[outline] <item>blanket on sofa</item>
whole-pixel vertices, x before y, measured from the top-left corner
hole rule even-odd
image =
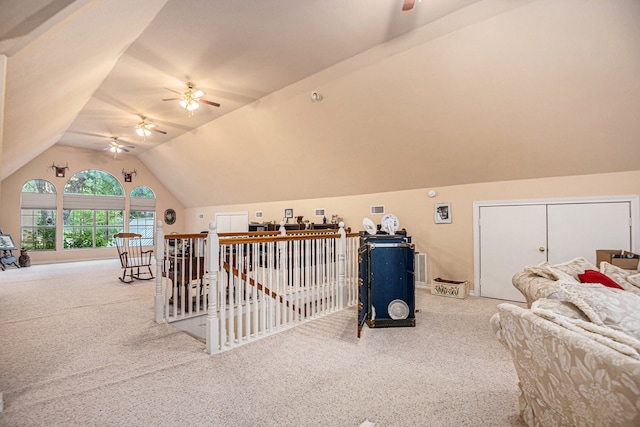
[[[534,302],[531,309],[533,313],[569,330],[585,335],[606,346],[635,359],[640,360],[640,295],[605,287],[598,284],[582,284],[566,280],[559,280],[552,299],[543,298]]]

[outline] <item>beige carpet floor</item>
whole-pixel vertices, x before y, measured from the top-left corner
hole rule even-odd
[[[129,286],[118,281],[120,270],[118,261],[93,261],[77,263],[42,265],[0,272],[0,390],[5,408],[0,415],[0,426],[331,426],[357,427],[367,419],[379,427],[402,426],[524,426],[517,409],[517,377],[506,349],[493,336],[488,320],[502,301],[473,297],[460,300],[430,295],[427,290],[417,289],[417,326],[413,328],[364,329],[361,339],[356,338],[357,311],[351,308],[215,356],[204,353],[204,343],[166,324],[153,323],[153,282],[138,281]]]

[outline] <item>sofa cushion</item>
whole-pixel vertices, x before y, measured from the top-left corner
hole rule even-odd
[[[555,269],[554,266],[547,262],[542,263],[537,265],[530,265],[525,267],[524,271],[535,275],[544,278],[554,281],[560,280],[564,280],[568,281],[575,280],[572,276],[566,273],[561,270]]]
[[[624,288],[616,283],[614,280],[599,272],[594,270],[587,270],[583,273],[578,275],[579,278],[582,283],[598,283],[611,288],[621,289],[624,290]]]
[[[558,270],[571,276],[575,281],[579,281],[578,275],[583,273],[587,270],[598,270],[597,266],[593,265],[586,259],[582,257],[578,257],[564,263],[556,264],[552,266],[554,270]]]
[[[640,293],[640,274],[636,271],[623,269],[617,266],[611,264],[603,260],[600,265],[600,272],[613,280],[624,289],[637,294]]]
[[[524,271],[552,280],[562,280],[578,282],[580,281],[578,275],[583,273],[587,270],[597,270],[597,267],[590,263],[589,261],[582,257],[579,257],[564,263],[553,264],[546,262],[531,266],[526,266]]]
[[[627,277],[627,281],[634,285],[635,286],[640,288],[640,273],[636,273],[638,274],[632,274],[628,276]]]

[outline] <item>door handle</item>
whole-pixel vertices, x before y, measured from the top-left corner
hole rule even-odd
[[[538,248],[539,252],[545,252],[545,247],[542,246]]]

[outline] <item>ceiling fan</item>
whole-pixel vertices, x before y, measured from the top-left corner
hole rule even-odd
[[[135,130],[138,135],[143,137],[143,141],[146,141],[147,136],[151,135],[151,132],[156,132],[162,134],[167,134],[167,132],[162,130],[158,129],[158,125],[154,123],[146,123],[146,117],[141,116],[142,121],[136,124]]]
[[[202,98],[205,94],[205,92],[201,90],[196,88],[192,82],[187,82],[187,90],[182,93],[176,91],[172,89],[166,88],[166,89],[178,94],[180,94],[180,97],[162,99],[162,101],[170,101],[179,100],[180,105],[188,111],[191,116],[194,110],[196,110],[201,102],[207,104],[217,107],[221,107],[219,103],[213,102]]]
[[[130,150],[136,148],[132,145],[123,145],[118,143],[118,137],[113,137],[108,146],[103,149],[112,153],[113,153],[115,159],[120,152],[129,152]]]

